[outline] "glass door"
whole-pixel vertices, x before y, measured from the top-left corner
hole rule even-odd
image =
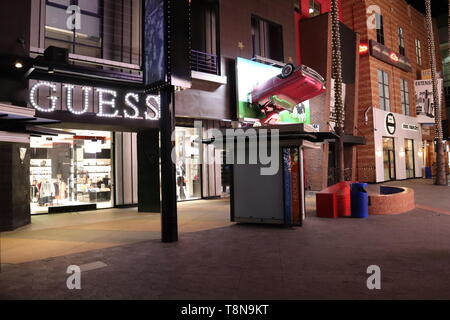
[[[415,169],[414,148],[414,140],[409,139],[405,139],[405,151],[406,171],[406,175],[408,179],[412,179],[415,178]]]
[[[383,138],[383,151],[384,167],[384,171],[385,181],[389,181],[396,180],[395,154],[394,139],[392,138]]]
[[[202,195],[201,170],[201,144],[200,139],[201,133],[199,129],[194,128],[176,127],[176,160],[177,158],[176,169],[177,198],[180,201],[201,199]]]

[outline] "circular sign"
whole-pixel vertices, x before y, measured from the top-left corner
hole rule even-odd
[[[390,113],[386,115],[386,130],[390,135],[394,135],[396,131],[396,121],[395,117],[393,113]]]

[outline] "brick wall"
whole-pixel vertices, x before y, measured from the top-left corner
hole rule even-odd
[[[379,6],[383,17],[385,45],[395,51],[399,53],[398,34],[398,28],[402,27],[404,31],[405,53],[412,65],[412,72],[407,72],[368,55],[360,57],[359,73],[360,77],[358,114],[358,134],[365,136],[367,140],[367,145],[358,147],[357,157],[358,169],[358,179],[364,181],[375,182],[375,151],[372,113],[368,112],[372,106],[380,108],[378,81],[378,70],[382,70],[388,73],[390,82],[390,97],[391,111],[397,113],[403,113],[401,104],[400,85],[400,78],[408,81],[409,88],[410,114],[414,116],[416,103],[414,88],[414,80],[421,79],[421,70],[429,68],[429,58],[427,36],[424,15],[409,5],[403,0],[348,0],[343,2],[343,21],[356,32],[360,34],[361,42],[366,43],[370,40],[377,40],[376,29],[370,30],[367,25],[368,17],[367,8],[374,4]],[[416,47],[416,39],[420,40],[422,49],[422,64],[417,64]],[[436,52],[438,62],[441,58],[438,44]],[[437,29],[435,25],[435,34],[437,40]],[[438,64],[438,70],[442,70],[442,66]]]

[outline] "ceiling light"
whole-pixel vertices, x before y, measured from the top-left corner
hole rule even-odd
[[[20,61],[16,61],[14,65],[16,67],[14,68],[21,69],[24,67],[24,66],[22,62]]]

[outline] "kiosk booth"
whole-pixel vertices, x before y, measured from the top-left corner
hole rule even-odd
[[[330,132],[317,132],[311,126],[302,124],[294,124],[242,129],[235,130],[233,138],[227,135],[225,146],[227,154],[232,156],[226,160],[228,164],[232,162],[231,197],[231,222],[248,223],[273,224],[292,226],[302,226],[306,216],[304,177],[304,168],[303,153],[305,148],[309,148],[313,145],[338,138],[335,134]],[[264,160],[262,156],[268,156]]]

